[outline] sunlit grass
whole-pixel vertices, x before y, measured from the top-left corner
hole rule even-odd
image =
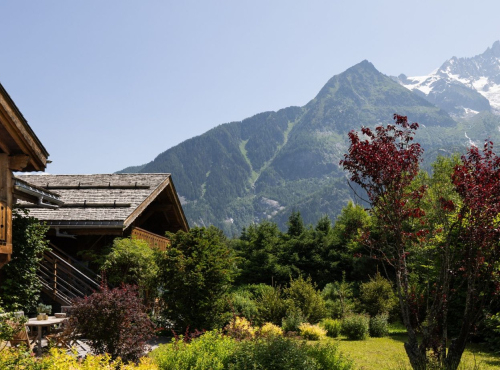
[[[351,358],[354,362],[358,370],[378,370],[382,369],[393,370],[411,370],[404,348],[404,343],[406,340],[406,333],[403,326],[392,326],[388,337],[382,338],[372,338],[362,341],[351,341],[343,337],[332,339],[338,343],[340,351]],[[460,368],[462,370],[491,370],[500,368],[500,356],[486,351],[481,345],[470,345],[465,351]]]

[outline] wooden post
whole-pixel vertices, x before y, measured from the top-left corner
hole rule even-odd
[[[54,258],[54,262],[53,264],[54,268],[53,285],[53,289],[54,301],[57,295],[57,258]]]
[[[12,207],[13,199],[12,176],[9,163],[9,158],[7,154],[1,152],[0,157],[0,209],[2,212],[1,223],[0,227],[3,229],[0,233],[3,237],[0,241],[0,268],[11,260],[12,248]]]

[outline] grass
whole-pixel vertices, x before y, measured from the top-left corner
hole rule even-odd
[[[337,339],[327,339],[336,341],[339,346],[339,350],[353,360],[357,370],[378,370],[382,369],[393,370],[411,370],[403,345],[406,340],[406,333],[403,327],[392,326],[388,337],[380,338],[371,338],[361,341],[351,341],[342,336]],[[465,351],[460,368],[462,370],[476,369],[483,370],[491,370],[500,368],[500,356],[487,351],[481,345],[470,345]]]

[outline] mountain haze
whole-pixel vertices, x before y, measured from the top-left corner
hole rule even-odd
[[[407,115],[411,121],[422,123],[422,137],[432,143],[436,130],[442,132],[455,128],[457,124],[446,112],[387,76],[381,74],[369,61],[363,61],[329,80],[316,97],[303,107],[288,107],[275,112],[264,112],[242,121],[223,124],[201,135],[188,140],[160,154],[151,162],[143,166],[130,167],[120,172],[168,172],[172,174],[185,211],[191,225],[204,225],[213,224],[223,229],[227,234],[239,233],[244,226],[265,219],[275,220],[283,227],[291,210],[299,210],[307,223],[314,223],[325,213],[333,219],[353,195],[338,164],[347,149],[347,134],[351,129],[391,122],[394,113]]]

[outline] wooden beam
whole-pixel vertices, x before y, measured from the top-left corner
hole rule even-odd
[[[47,161],[48,153],[34,133],[23,116],[2,86],[0,84],[0,119],[2,126],[6,129],[10,136],[14,139],[16,144],[21,149],[16,153],[20,154],[22,153],[30,155],[30,159],[29,166],[30,170],[44,171]]]
[[[0,254],[0,269],[9,262],[10,262],[11,258],[11,254]]]
[[[0,241],[2,245],[1,252],[2,254],[8,256],[1,260],[7,263],[10,259],[10,255],[12,252],[12,211],[13,197],[12,174],[9,168],[9,158],[7,154],[1,152],[0,157],[0,199],[1,207],[3,207],[2,214],[2,224],[0,226],[3,230],[2,235],[3,240]]]
[[[30,158],[28,155],[20,154],[18,155],[14,155],[9,157],[9,168],[13,171],[21,171],[25,168],[26,168],[29,162]]]

